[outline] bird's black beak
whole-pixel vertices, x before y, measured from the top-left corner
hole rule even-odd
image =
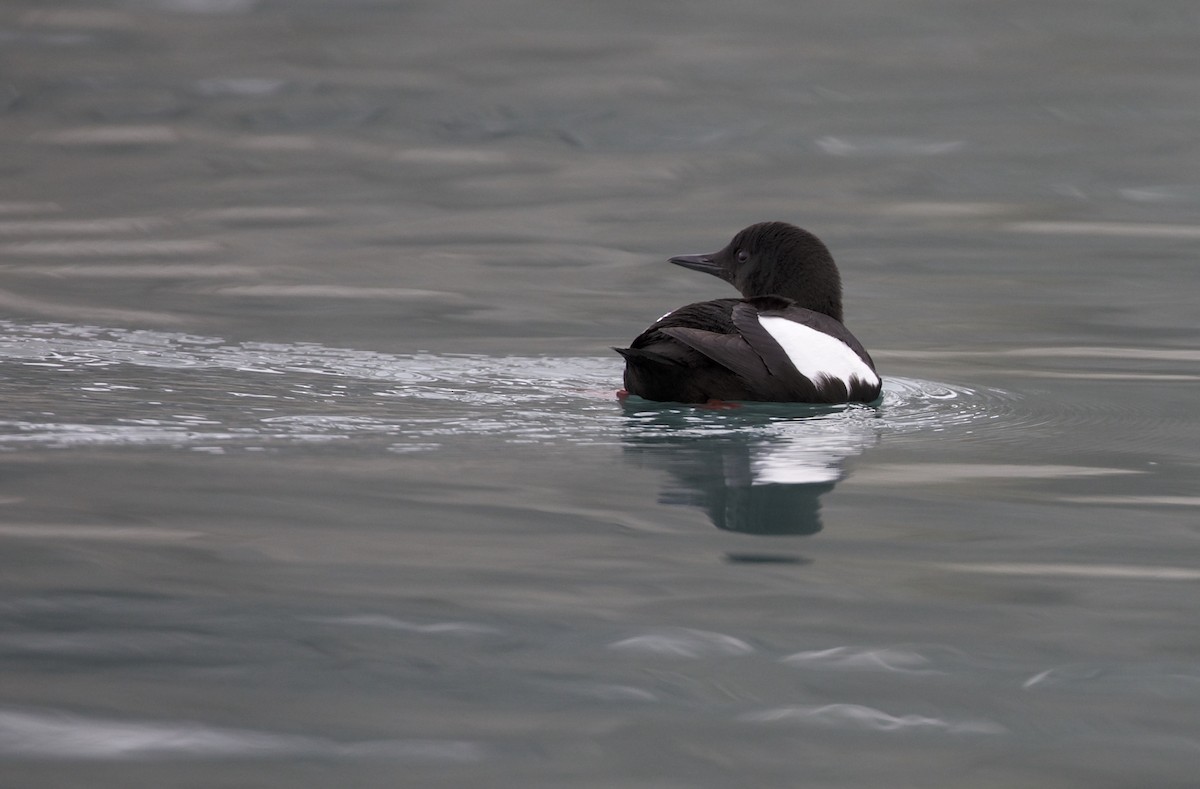
[[[728,271],[717,261],[718,253],[709,254],[676,256],[669,259],[671,263],[690,269],[711,274],[724,280],[728,281]]]

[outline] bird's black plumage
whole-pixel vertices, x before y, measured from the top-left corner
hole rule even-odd
[[[671,262],[718,276],[738,288],[743,299],[726,298],[690,304],[665,315],[636,338],[629,347],[616,349],[626,360],[625,389],[649,400],[692,403],[714,400],[823,403],[872,402],[879,397],[881,385],[870,356],[859,342],[842,324],[840,275],[825,245],[810,233],[787,223],[767,222],[744,229],[719,253],[674,257]],[[760,319],[779,318],[840,342],[836,347],[811,333],[799,333],[817,339],[828,360],[829,348],[841,349],[829,374],[806,367],[807,375],[798,369],[791,354],[802,350],[784,348]],[[863,363],[846,362],[852,353]],[[856,370],[847,374],[847,364]]]

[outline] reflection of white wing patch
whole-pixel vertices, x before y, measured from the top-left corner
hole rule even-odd
[[[759,315],[758,319],[761,325],[780,346],[800,373],[816,383],[822,374],[841,380],[849,387],[852,376],[872,385],[879,383],[878,376],[852,349],[838,339],[809,327],[782,317]]]

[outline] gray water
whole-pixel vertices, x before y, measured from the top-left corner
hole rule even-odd
[[[5,1],[0,22],[0,785],[16,787],[411,787],[1194,786],[1200,757],[1199,492],[1200,10],[1184,0],[983,4],[904,0],[803,5],[765,0],[733,4],[205,0]],[[848,325],[872,352],[886,380],[880,405],[822,409],[763,405],[724,410],[618,402],[621,346],[661,313],[690,301],[732,295],[721,282],[667,265],[669,255],[718,249],[744,224],[791,220],[824,238],[843,270]]]

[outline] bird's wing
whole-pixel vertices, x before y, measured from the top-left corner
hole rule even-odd
[[[734,373],[748,383],[763,379],[769,373],[762,360],[739,334],[728,334],[687,327],[665,327],[658,331],[701,354]]]

